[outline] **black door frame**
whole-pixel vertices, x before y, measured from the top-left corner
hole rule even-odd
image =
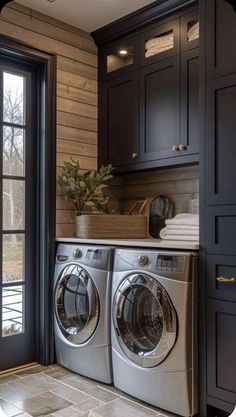
[[[33,65],[37,70],[37,104],[38,108],[37,139],[38,144],[36,157],[37,161],[36,171],[37,185],[37,216],[36,239],[36,317],[37,326],[36,333],[36,358],[37,362],[43,365],[48,365],[54,362],[53,314],[53,305],[52,301],[55,245],[56,182],[56,56],[34,48],[31,46],[12,39],[0,34],[0,56],[23,63]]]

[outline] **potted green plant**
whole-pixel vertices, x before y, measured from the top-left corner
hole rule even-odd
[[[103,192],[104,188],[108,186],[107,181],[113,177],[111,173],[113,169],[111,165],[103,166],[97,171],[91,171],[81,172],[79,161],[72,160],[68,162],[64,162],[61,173],[58,178],[58,183],[65,197],[73,203],[75,209],[76,219],[76,236],[82,238],[139,238],[146,237],[147,223],[147,217],[140,214],[138,215],[128,215],[114,214],[114,210],[111,210],[109,206],[109,198]],[[99,210],[102,214],[96,214]]]

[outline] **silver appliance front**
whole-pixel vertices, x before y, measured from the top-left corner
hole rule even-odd
[[[135,273],[129,275],[122,281],[117,290],[114,298],[113,311],[113,321],[119,343],[125,355],[133,362],[144,368],[149,368],[159,365],[168,355],[174,346],[177,336],[177,316],[171,300],[163,286],[155,278],[143,273]]]
[[[57,250],[54,278],[54,325],[55,343],[57,362],[64,367],[84,376],[106,383],[112,383],[111,350],[110,327],[110,314],[111,268],[112,248],[87,245],[67,244],[59,244]]]

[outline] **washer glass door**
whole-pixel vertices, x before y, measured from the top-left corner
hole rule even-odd
[[[57,281],[55,292],[55,311],[57,322],[62,333],[67,340],[74,344],[78,345],[86,342],[92,336],[96,329],[99,318],[99,298],[97,290],[92,279],[85,269],[75,264],[71,264],[64,268]]]
[[[166,291],[158,281],[150,276],[143,274],[131,274],[121,283],[116,292],[114,300],[114,314],[113,319],[119,343],[126,356],[139,365],[143,367],[151,367],[156,366],[162,362],[167,356],[175,344],[177,333],[177,316],[171,301]]]

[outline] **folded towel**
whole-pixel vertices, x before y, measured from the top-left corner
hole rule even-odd
[[[154,47],[150,48],[145,52],[145,56],[146,58],[149,57],[153,56],[168,50],[173,48],[173,45],[170,46],[161,48],[159,47]]]
[[[195,230],[191,229],[179,229],[178,225],[175,225],[175,228],[171,229],[170,230],[169,226],[166,227],[161,230],[162,236],[161,236],[163,239],[163,236],[176,235],[184,235],[189,236],[187,235],[194,236],[198,236],[199,238],[199,230],[198,226]]]
[[[185,230],[191,231],[195,231],[199,232],[199,226],[197,225],[198,226],[190,225],[183,225],[169,224],[165,227],[167,227],[167,229],[171,231],[172,230],[176,230],[178,227],[178,230],[187,231]]]
[[[162,237],[160,231],[160,238],[164,240],[179,241],[188,241],[199,242],[199,236],[185,235],[170,235]]]
[[[166,225],[187,225],[198,226],[199,224],[199,215],[197,214],[183,213],[177,215],[173,218],[172,219],[168,219],[165,221]]]
[[[191,41],[195,39],[199,38],[199,22],[195,23],[188,31],[188,41]]]
[[[145,49],[147,50],[155,46],[163,46],[172,44],[173,47],[174,39],[174,34],[172,33],[170,34],[169,34],[150,39],[149,40],[145,42]]]

